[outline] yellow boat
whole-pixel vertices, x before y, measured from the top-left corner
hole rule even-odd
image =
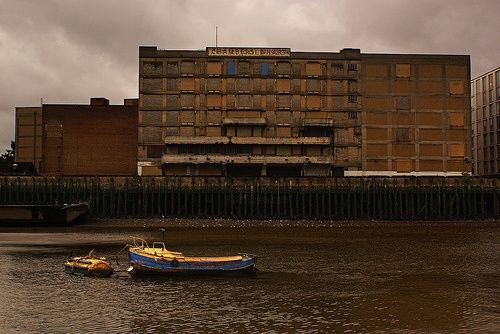
[[[77,275],[84,276],[88,276],[109,277],[113,273],[113,269],[110,262],[103,257],[96,257],[93,249],[87,256],[79,257],[74,257],[68,260],[65,264],[65,272]]]

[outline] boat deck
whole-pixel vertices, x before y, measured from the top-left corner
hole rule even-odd
[[[174,252],[166,249],[162,247],[146,247],[142,248],[138,247],[133,249],[134,251],[140,254],[147,256],[156,257],[160,257],[169,260],[175,259],[180,262],[216,262],[239,261],[243,259],[242,255],[230,256],[213,256],[215,257],[205,256],[201,257],[197,256],[185,256],[179,252]]]

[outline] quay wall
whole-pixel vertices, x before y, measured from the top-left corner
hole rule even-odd
[[[371,219],[378,220],[449,220],[500,219],[500,179],[471,177],[355,177],[333,178],[236,178],[232,179],[213,177],[47,177],[0,177],[0,205],[11,204],[37,204],[72,203],[86,201],[90,204],[92,217],[101,218],[136,218],[175,217],[208,218],[271,219],[324,219],[347,220]]]

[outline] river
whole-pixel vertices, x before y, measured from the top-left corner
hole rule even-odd
[[[126,273],[127,259],[125,254],[119,255],[119,264],[113,264],[117,271],[111,278],[91,278],[74,276],[64,273],[63,264],[69,255],[86,255],[92,248],[102,255],[116,254],[132,235],[160,241],[161,234],[156,227],[93,228],[99,224],[66,228],[17,229],[0,227],[0,333],[171,333],[176,332],[315,333],[360,333],[379,332],[402,333],[500,333],[500,224],[484,223],[329,224],[304,227],[282,224],[249,224],[242,226],[176,226],[166,228],[165,238],[169,248],[190,255],[228,255],[240,252],[257,253],[259,272],[254,276],[161,278],[133,278]]]

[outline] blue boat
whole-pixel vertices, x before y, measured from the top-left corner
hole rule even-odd
[[[256,256],[249,254],[240,254],[232,256],[215,257],[197,256],[186,256],[179,252],[171,251],[166,248],[164,242],[153,242],[151,248],[144,239],[137,238],[133,238],[133,245],[129,245],[128,252],[130,264],[128,271],[131,275],[148,274],[163,274],[167,275],[174,274],[211,274],[234,273],[256,273]]]

